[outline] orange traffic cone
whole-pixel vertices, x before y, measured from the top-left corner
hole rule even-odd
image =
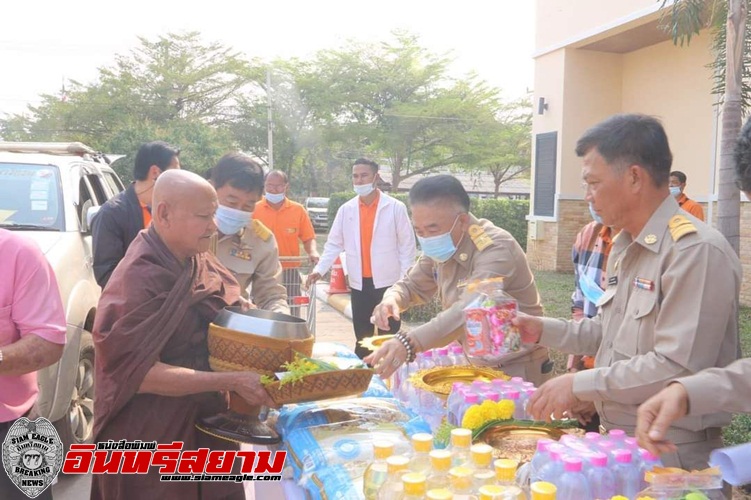
[[[328,294],[332,294],[349,293],[350,291],[346,283],[342,265],[340,257],[337,258],[332,266]]]

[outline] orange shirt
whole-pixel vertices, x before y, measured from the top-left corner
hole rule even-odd
[[[695,217],[703,221],[704,221],[704,214],[702,206],[698,203],[690,199],[683,193],[676,199],[680,207],[685,211],[691,214]]]
[[[151,223],[152,219],[151,211],[150,210],[148,206],[142,203],[141,204],[142,211],[144,223],[143,227],[144,229],[148,228]]]
[[[272,231],[277,242],[280,257],[296,257],[300,255],[300,248],[299,241],[306,242],[315,238],[315,232],[306,210],[301,204],[291,201],[286,196],[278,210],[272,207],[265,198],[257,203],[252,216],[261,222]],[[282,266],[286,268],[299,267],[299,263],[291,262],[283,262]]]
[[[372,278],[371,253],[371,248],[374,225],[377,208],[380,197],[380,191],[377,191],[377,195],[373,201],[368,205],[363,202],[361,197],[359,200],[360,239],[361,245],[362,274],[363,278]]]

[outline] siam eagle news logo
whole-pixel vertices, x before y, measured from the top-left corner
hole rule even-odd
[[[2,444],[2,457],[3,465],[8,476],[19,489],[30,498],[35,498],[51,485],[61,469],[63,454],[62,444],[58,434],[52,423],[48,420],[40,417],[33,421],[23,417],[16,420],[9,429],[6,437]]]

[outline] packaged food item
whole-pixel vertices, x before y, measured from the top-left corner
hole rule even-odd
[[[637,494],[636,499],[673,500],[720,500],[725,498],[722,489],[722,478],[719,468],[714,467],[699,471],[691,472],[676,468],[669,468],[655,467],[652,472],[646,473],[645,478],[649,486]]]
[[[521,336],[512,321],[516,316],[518,308],[517,301],[503,291],[503,277],[498,277],[478,281],[468,284],[468,291],[476,294],[464,309],[465,323],[465,336],[463,344],[465,352],[470,361],[479,360],[486,362],[498,360],[507,353],[518,351],[521,347]]]

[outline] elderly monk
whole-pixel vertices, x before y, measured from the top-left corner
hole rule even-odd
[[[99,441],[126,439],[165,443],[184,441],[184,451],[200,448],[225,449],[234,445],[211,438],[196,430],[194,424],[198,417],[227,409],[221,391],[234,391],[252,404],[267,405],[273,403],[259,382],[259,376],[250,372],[213,373],[208,367],[207,327],[222,308],[237,303],[240,297],[239,285],[228,271],[207,251],[210,239],[216,232],[214,214],[217,208],[217,195],[211,185],[196,174],[180,170],[170,170],[159,176],[154,189],[152,226],[137,236],[113,274],[101,297],[93,333],[96,357],[95,439]],[[94,475],[91,497],[106,499],[160,498],[169,499],[244,498],[241,484],[200,482],[160,482],[158,470],[153,467],[148,475]]]

